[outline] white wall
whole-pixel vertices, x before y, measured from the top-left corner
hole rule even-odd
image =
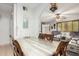
[[[22,10],[23,4],[14,4],[14,38],[22,38],[26,36],[37,37],[38,37],[39,27],[39,20],[37,15],[30,10],[27,10],[26,15],[26,17],[28,21],[28,28],[24,29],[23,28],[23,8]],[[28,7],[28,9],[29,9],[29,8]],[[36,16],[35,17],[35,15],[36,15]]]
[[[9,34],[10,35],[9,29],[9,25],[10,15],[6,12],[0,11],[0,17],[1,15],[0,20],[0,45],[11,43],[10,42]]]

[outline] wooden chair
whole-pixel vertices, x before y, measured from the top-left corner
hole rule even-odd
[[[50,34],[46,34],[46,37],[48,41],[53,41],[54,35]]]
[[[38,37],[39,39],[43,39],[43,40],[47,39],[49,41],[53,41],[54,35],[50,34],[48,34],[40,33]]]
[[[41,34],[40,32],[38,38],[40,39],[44,39],[42,32]]]
[[[55,52],[54,52],[52,56],[56,56],[60,55],[61,57],[61,55],[66,56],[67,44],[68,46],[69,41],[67,42],[61,41],[58,46]]]
[[[24,56],[24,55],[19,44],[17,40],[13,40],[14,50],[14,56]]]

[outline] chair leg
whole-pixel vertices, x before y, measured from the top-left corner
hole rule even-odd
[[[15,56],[16,56],[14,52],[13,54]]]
[[[63,55],[66,56],[66,52],[65,51]]]

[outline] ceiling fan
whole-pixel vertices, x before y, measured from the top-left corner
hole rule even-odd
[[[57,3],[50,3],[50,9],[54,14],[53,18],[57,20],[61,19],[65,19],[66,17],[60,13],[56,13],[55,15],[55,12],[58,8]]]
[[[79,18],[79,16],[78,18],[79,14],[78,10],[79,10],[76,6],[77,5],[70,5],[68,6],[61,4],[54,3],[50,3],[50,8],[48,9],[52,12],[49,13],[51,13],[50,17],[52,17],[58,21],[59,20],[68,19],[72,19],[75,18],[73,19]],[[70,8],[74,7],[73,8],[73,9]],[[66,6],[66,8],[64,7]]]
[[[53,12],[55,12],[58,8],[56,3],[50,3],[50,10]]]
[[[66,17],[65,16],[60,14],[56,14],[56,19],[66,19]]]

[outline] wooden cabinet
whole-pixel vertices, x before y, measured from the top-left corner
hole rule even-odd
[[[58,26],[57,27],[58,31],[67,32],[78,32],[79,30],[79,20],[75,20],[71,21],[66,21],[57,23]]]
[[[66,32],[67,30],[67,23],[66,22],[62,22],[62,30],[60,31]]]
[[[79,24],[78,26],[79,22],[78,21],[74,21],[73,24],[73,31],[76,32],[77,31],[78,33],[79,29]]]
[[[60,30],[61,32],[62,24],[60,23],[58,23],[58,28],[57,26],[59,32]]]
[[[68,32],[72,32],[73,28],[72,30],[72,21],[68,22],[67,23],[67,30]]]

